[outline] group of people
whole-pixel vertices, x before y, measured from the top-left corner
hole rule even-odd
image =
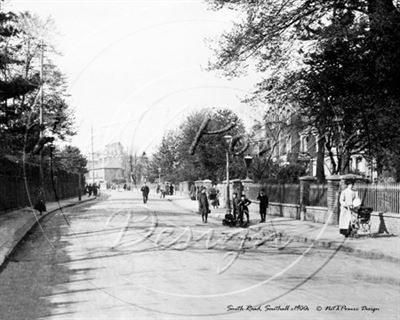
[[[241,194],[238,198],[238,193],[234,191],[232,202],[232,213],[226,214],[222,224],[226,225],[235,226],[238,222],[240,226],[244,226],[250,224],[249,210],[249,206],[252,202],[247,198],[245,194]],[[199,208],[199,213],[201,214],[203,223],[207,223],[208,215],[211,211],[210,208],[209,199],[213,202],[215,198],[214,195],[216,194],[218,198],[218,193],[213,192],[209,192],[209,196],[207,196],[207,191],[206,187],[201,187],[200,191],[200,195],[198,196]],[[261,219],[260,222],[261,223],[266,221],[266,214],[269,202],[268,197],[263,189],[261,189],[257,198],[259,202],[259,210]],[[246,217],[246,222],[244,222],[244,217]]]
[[[227,214],[225,217],[225,223],[228,225],[234,225],[238,222],[240,226],[247,225],[250,223],[248,206],[252,203],[246,196],[245,194],[241,194],[240,199],[235,191],[233,194],[232,206],[233,208],[233,214]],[[259,201],[259,213],[261,218],[260,223],[266,222],[266,215],[269,202],[268,197],[266,194],[264,189],[261,189],[256,199]],[[244,223],[244,216],[246,216],[246,223]]]
[[[355,180],[350,179],[345,181],[347,188],[341,192],[339,201],[340,203],[340,210],[339,225],[340,233],[347,237],[351,236],[352,228],[352,223],[356,215],[354,210],[362,204],[357,192],[354,189]],[[237,192],[234,192],[232,202],[232,214],[226,214],[222,224],[233,226],[239,225],[244,226],[250,224],[249,213],[249,206],[252,202],[242,193],[239,197]],[[199,213],[201,214],[203,223],[207,223],[208,215],[211,212],[210,207],[210,201],[213,208],[218,208],[219,204],[219,191],[216,186],[212,186],[207,193],[207,188],[204,186],[199,188],[198,200],[199,206]],[[261,189],[257,197],[259,204],[260,223],[266,222],[266,216],[269,203],[268,197],[264,189]],[[172,183],[162,189],[160,185],[157,186],[157,193],[160,192],[162,197],[165,197],[165,194],[173,194],[174,191]],[[141,188],[143,199],[143,203],[147,202],[149,191],[149,187],[145,185]],[[92,189],[95,196],[97,194],[97,188],[95,184],[94,186],[88,185],[87,188],[90,196]],[[246,216],[246,222],[243,221]]]
[[[89,197],[93,194],[95,196],[99,195],[98,194],[98,192],[100,188],[96,183],[92,183],[94,184],[88,184],[85,186],[85,190],[84,191],[86,195],[87,193]]]
[[[157,194],[160,193],[160,198],[165,198],[166,195],[174,195],[175,189],[173,184],[167,183],[163,186],[159,184],[157,185],[156,192]]]

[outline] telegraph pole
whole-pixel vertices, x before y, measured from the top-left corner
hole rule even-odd
[[[92,157],[92,184],[93,186],[95,182],[94,173],[94,151],[93,134],[93,126],[91,126],[91,141]]]
[[[39,134],[39,143],[42,143],[43,141],[44,134],[43,133],[44,130],[43,125],[43,113],[44,91],[44,43],[42,39],[41,44],[40,69],[40,77],[41,81],[40,94],[39,118],[40,131]],[[43,160],[43,152],[44,144],[40,151],[40,186],[42,194],[43,200],[45,203],[44,181]]]

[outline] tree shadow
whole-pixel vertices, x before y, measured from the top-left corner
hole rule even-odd
[[[35,227],[28,233],[8,260],[7,265],[0,274],[0,318],[9,320],[50,318],[61,315],[74,318],[74,310],[78,309],[80,303],[86,303],[83,299],[76,300],[77,294],[88,292],[103,288],[94,288],[90,284],[86,284],[82,281],[92,282],[86,275],[91,268],[85,268],[75,269],[71,268],[71,258],[68,253],[68,249],[71,243],[62,239],[63,235],[60,226],[63,222],[62,217],[54,215],[53,218]]]

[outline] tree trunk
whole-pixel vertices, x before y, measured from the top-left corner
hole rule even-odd
[[[316,165],[316,176],[319,183],[323,183],[325,180],[325,139],[324,135],[321,135],[317,142],[318,144],[317,160]]]

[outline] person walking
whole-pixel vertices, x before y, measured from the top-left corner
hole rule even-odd
[[[239,200],[238,205],[239,217],[240,225],[243,225],[243,215],[246,215],[247,220],[247,224],[249,224],[249,212],[248,205],[252,204],[250,203],[252,202],[248,199],[246,197],[243,193],[241,196],[240,202]]]
[[[268,196],[265,194],[264,189],[261,189],[257,198],[257,199],[259,202],[259,210],[261,219],[260,223],[261,223],[265,222],[266,218],[266,213],[268,206],[269,203]]]
[[[174,194],[174,186],[171,182],[170,187],[170,188],[169,192],[171,196]]]
[[[216,208],[216,203],[217,193],[216,189],[213,184],[213,186],[209,189],[209,199],[214,209]]]
[[[150,191],[148,186],[145,183],[144,186],[141,187],[141,190],[143,198],[143,203],[147,203],[149,191]]]
[[[47,211],[45,203],[44,190],[40,188],[37,193],[37,201],[35,205],[34,204],[34,209],[38,211],[40,216],[42,213]]]
[[[355,182],[352,178],[344,181],[347,186],[346,189],[342,191],[339,199],[340,205],[339,228],[339,232],[347,238],[351,235],[352,227],[351,228],[352,217],[352,213],[351,209],[353,208],[353,204],[354,200],[359,199],[358,193],[354,190],[354,186]]]
[[[199,213],[201,214],[203,223],[207,223],[208,213],[210,213],[209,204],[206,192],[206,188],[204,186],[201,190],[201,192],[199,198]]]

